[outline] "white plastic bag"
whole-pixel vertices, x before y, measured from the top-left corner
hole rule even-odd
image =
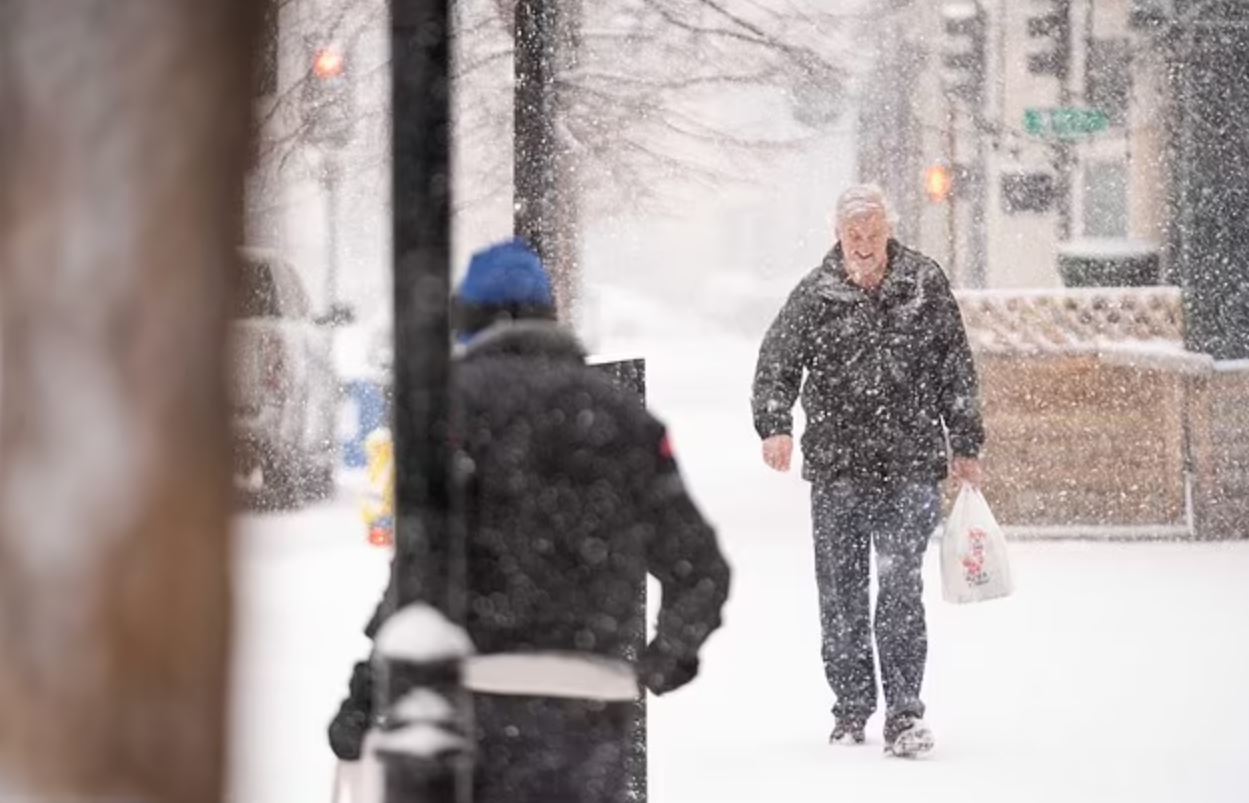
[[[980,491],[968,485],[963,485],[947,519],[941,545],[941,561],[943,596],[946,601],[956,603],[978,602],[1008,596],[1013,590],[1005,537]]]

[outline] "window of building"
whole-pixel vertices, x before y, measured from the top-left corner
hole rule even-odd
[[[1125,161],[1088,162],[1084,169],[1083,196],[1083,228],[1085,236],[1098,237],[1125,237],[1128,232],[1127,167]]]
[[[1094,39],[1090,41],[1086,67],[1086,99],[1089,106],[1106,114],[1112,126],[1121,126],[1126,124],[1130,96],[1131,82],[1129,41],[1125,39]]]

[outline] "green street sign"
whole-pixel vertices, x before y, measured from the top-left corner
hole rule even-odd
[[[1063,108],[1044,108],[1026,109],[1024,113],[1024,128],[1027,133],[1035,136],[1065,139],[1073,139],[1091,135],[1109,129],[1109,118],[1104,112],[1094,109],[1071,107]]]

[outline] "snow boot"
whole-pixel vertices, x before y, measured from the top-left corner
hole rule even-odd
[[[859,745],[865,743],[865,724],[862,720],[847,718],[837,718],[828,743],[836,745]]]
[[[935,743],[933,734],[921,718],[906,713],[887,721],[884,731],[884,752],[888,755],[904,758],[913,758],[931,751]]]

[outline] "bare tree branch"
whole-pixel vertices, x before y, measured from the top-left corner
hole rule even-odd
[[[589,191],[616,193],[615,177],[640,175],[639,185],[654,187],[677,181],[716,181],[739,177],[740,170],[719,170],[692,163],[691,152],[713,160],[761,159],[808,141],[801,133],[779,138],[760,137],[733,124],[706,116],[733,104],[708,100],[743,90],[765,89],[778,93],[792,105],[807,97],[844,98],[849,68],[825,55],[841,53],[835,40],[847,15],[823,10],[803,0],[764,3],[753,0],[739,7],[720,0],[612,0],[584,5],[574,67],[557,77],[557,91],[563,96],[565,137],[586,164],[581,173],[597,170],[613,177],[611,182],[595,182]],[[453,79],[456,110],[454,122],[463,199],[495,200],[510,173],[511,146],[511,76],[507,69],[513,54],[514,0],[461,0],[453,5]],[[290,154],[309,131],[300,113],[300,92],[307,75],[279,93],[265,110],[261,125],[273,134],[263,148],[284,167],[293,164]],[[348,15],[343,8],[368,9],[364,17],[385,13],[381,0],[353,0],[326,21],[326,40],[349,40],[362,14]],[[360,123],[378,127],[385,105],[357,118]],[[354,77],[366,81],[381,80],[374,70]]]

